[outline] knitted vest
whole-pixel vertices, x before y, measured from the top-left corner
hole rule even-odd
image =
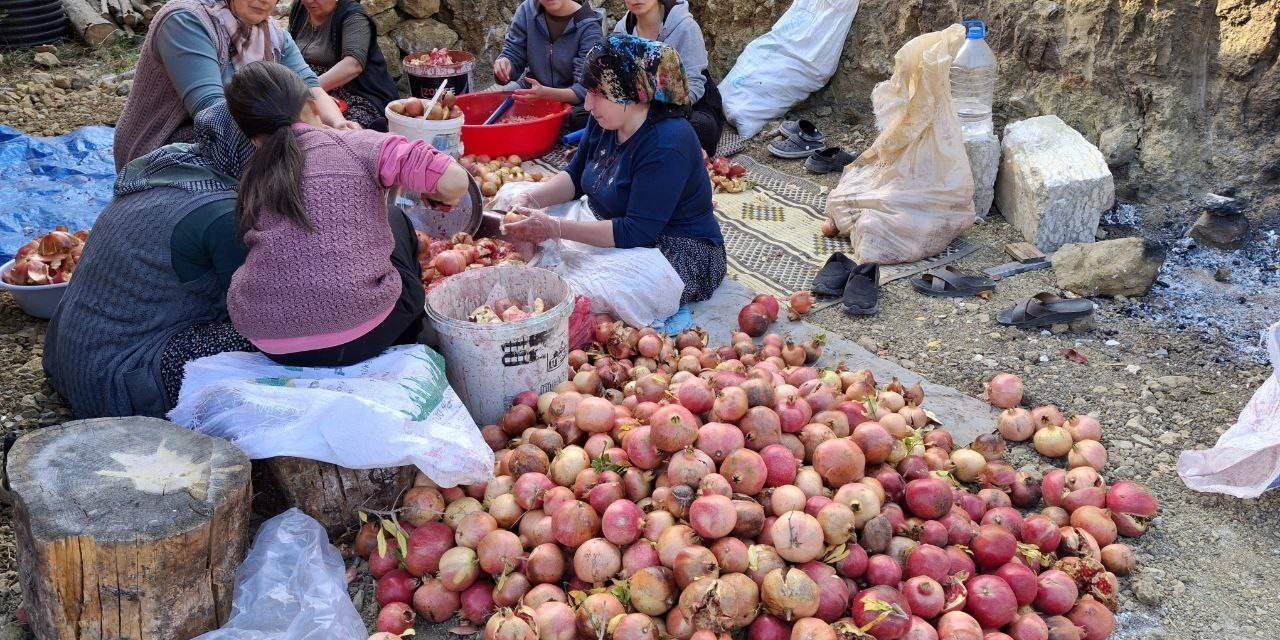
[[[197,195],[173,187],[161,187],[114,199],[99,215],[70,285],[49,324],[44,347],[43,365],[55,388],[66,398],[77,417],[146,415],[162,418],[168,408],[160,372],[160,355],[170,336],[190,326],[226,320],[224,297],[213,272],[191,282],[181,283],[171,265],[170,243],[174,227],[190,212],[214,200],[236,198],[231,191]]]
[[[310,232],[271,210],[260,211],[255,227],[244,236],[249,256],[233,276],[227,300],[229,314],[238,331],[249,340],[309,337],[348,330],[374,319],[394,306],[401,292],[401,281],[390,260],[394,242],[387,218],[387,196],[378,179],[378,155],[388,134],[365,130],[342,132],[296,125],[297,142],[304,156],[301,185],[306,214],[313,228]]]
[[[131,90],[125,106],[117,122],[114,139],[114,156],[117,173],[130,161],[166,144],[177,129],[196,114],[187,113],[181,96],[174,87],[161,58],[154,48],[153,39],[167,19],[176,12],[187,11],[198,18],[215,44],[220,68],[230,63],[230,37],[216,24],[216,19],[201,0],[168,0],[153,19],[141,49]],[[284,31],[272,26],[272,46],[278,60],[283,43]]]

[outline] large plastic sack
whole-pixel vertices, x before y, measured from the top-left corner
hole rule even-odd
[[[290,456],[327,462],[355,470],[414,465],[441,487],[484,483],[492,478],[493,456],[470,415],[446,379],[443,357],[424,345],[405,345],[391,348],[378,357],[347,367],[309,368],[282,366],[259,353],[231,352],[197,359],[187,364],[177,406],[169,413],[169,419],[192,430],[231,441],[251,459]]]
[[[315,520],[295,507],[266,521],[261,527],[247,556],[238,569],[234,585],[232,611],[227,622],[222,628],[197,636],[196,640],[362,640],[368,635],[361,618],[348,595],[343,561],[340,552],[329,543],[325,529]]]
[[[767,33],[751,41],[739,56],[729,73],[719,86],[725,115],[743,137],[751,137],[757,134],[769,120],[783,116],[793,106],[824,86],[834,73],[838,65],[846,36],[858,9],[859,0],[796,0]]]
[[[8,260],[24,244],[36,235],[53,230],[56,225],[66,225],[74,231],[91,227],[99,213],[111,200],[115,174],[112,151],[114,130],[110,127],[97,126],[83,127],[63,136],[51,137],[32,136],[6,126],[0,126],[0,183],[5,185],[6,196],[0,199],[0,263]]]
[[[1222,493],[1241,498],[1253,498],[1280,482],[1280,321],[1270,327],[1267,332],[1268,350],[1274,372],[1263,383],[1245,406],[1236,423],[1222,434],[1212,449],[1182,451],[1177,462],[1177,471],[1186,485],[1196,491]]]
[[[656,248],[637,248],[625,249],[596,247],[568,240],[543,242],[530,265],[551,270],[570,282],[575,292],[590,298],[592,313],[608,313],[632,326],[644,327],[666,319],[677,312],[684,283],[662,253]],[[584,198],[546,208],[546,214],[568,220],[596,220]],[[500,210],[506,209],[513,195],[537,187],[536,183],[515,183],[505,186],[498,192],[493,207]]]
[[[896,53],[893,76],[873,89],[872,98],[879,134],[873,144],[845,169],[839,183],[827,197],[826,211],[842,235],[849,236],[858,261],[885,264],[911,262],[936,255],[974,223],[974,185],[959,121],[950,98],[949,64],[965,39],[965,28],[958,24],[944,30],[915,37]]]

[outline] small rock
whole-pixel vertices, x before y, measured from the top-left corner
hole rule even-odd
[[[1159,272],[1165,258],[1165,248],[1152,241],[1134,237],[1083,244],[1065,244],[1052,255],[1051,263],[1059,286],[1081,295],[1118,295],[1139,296],[1147,293]]]
[[[72,89],[72,79],[66,76],[55,76],[53,79],[53,86],[63,89]]]
[[[55,54],[45,51],[34,54],[34,62],[39,66],[46,68],[52,68],[60,65],[61,63]]]
[[[34,72],[31,77],[31,80],[34,84],[44,86],[52,85],[54,80],[53,76],[44,72]]]
[[[1120,342],[1113,339],[1109,339],[1104,342],[1105,346],[1112,347],[1119,346]]]
[[[1164,444],[1175,444],[1180,438],[1177,432],[1167,431],[1156,437],[1156,440]]]
[[[1049,0],[1036,0],[1032,6],[1032,12],[1041,18],[1046,20],[1051,19],[1058,14],[1058,4]]]
[[[1130,364],[1125,367],[1126,372],[1132,374],[1136,374],[1141,371],[1141,367],[1137,365]]]
[[[1216,216],[1237,216],[1244,212],[1245,202],[1241,199],[1223,196],[1212,193],[1207,193],[1202,195],[1198,203],[1201,210]]]
[[[56,46],[52,44],[42,44],[36,46],[32,48],[32,51],[39,53],[50,53],[55,55],[59,52]]]
[[[906,369],[910,370],[914,370],[916,366],[915,362],[909,359],[900,359],[898,362],[899,365]]]
[[[1225,283],[1229,283],[1232,275],[1232,271],[1229,267],[1223,266],[1217,268],[1214,274],[1214,279],[1219,282]]]
[[[831,116],[833,112],[833,108],[829,106],[823,106],[816,110],[816,115],[820,117],[827,117]]]
[[[1187,232],[1187,236],[1195,239],[1198,243],[1212,247],[1226,250],[1237,249],[1243,246],[1249,229],[1249,222],[1246,217],[1239,215],[1217,215],[1205,210]]]
[[[1161,595],[1160,590],[1155,581],[1144,577],[1140,577],[1132,581],[1131,588],[1136,599],[1140,602],[1149,606],[1154,606],[1159,604],[1161,600]]]
[[[94,77],[89,73],[81,71],[74,74],[71,80],[72,89],[81,90],[90,87],[94,82]]]
[[[116,95],[121,96],[126,96],[130,93],[132,85],[132,81],[123,81],[117,85],[115,91]]]
[[[1106,230],[1099,228],[1095,233],[1095,239],[1099,240],[1103,240],[1107,238],[1108,234]]]
[[[858,338],[857,344],[873,354],[878,353],[880,347],[875,341],[868,337],[863,336]]]

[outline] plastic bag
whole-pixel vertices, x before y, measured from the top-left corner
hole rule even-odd
[[[253,459],[287,455],[326,462],[353,469],[363,469],[415,465],[441,487],[483,483],[492,478],[493,456],[470,415],[446,379],[443,357],[424,345],[395,346],[375,358],[348,367],[330,368],[285,367],[258,353],[230,352],[198,359],[187,364],[177,406],[169,413],[169,419],[192,430],[231,441]]]
[[[858,8],[859,0],[796,0],[767,33],[751,41],[739,56],[730,72],[719,86],[725,115],[742,136],[749,138],[757,134],[769,120],[783,116],[790,108],[824,86],[836,71],[847,34]]]
[[[344,563],[338,550],[330,544],[324,528],[315,520],[295,507],[266,521],[259,530],[248,555],[237,570],[234,587],[232,613],[223,628],[197,636],[197,640],[363,640],[368,635],[361,618],[348,595]]]
[[[1268,351],[1274,372],[1262,384],[1244,408],[1235,424],[1222,434],[1212,449],[1182,451],[1177,462],[1177,471],[1186,485],[1196,491],[1222,493],[1241,498],[1253,498],[1280,482],[1280,321],[1267,330]]]
[[[833,219],[840,233],[850,237],[858,261],[885,264],[911,262],[936,255],[974,223],[974,184],[959,122],[950,95],[949,69],[952,58],[965,39],[965,28],[957,24],[944,30],[915,37],[896,53],[893,77],[875,86],[872,96],[879,134],[873,144],[845,169],[839,183],[827,198],[826,214]]]
[[[668,318],[678,310],[684,283],[662,253],[657,248],[601,248],[566,240],[542,242],[536,255],[529,265],[553,271],[570,282],[576,293],[589,296],[593,313],[609,313],[631,326],[643,327]],[[596,220],[585,200],[581,199],[550,207],[545,210],[548,215],[570,220]],[[513,183],[502,188],[496,196],[493,207],[504,209],[514,195],[536,187],[536,183]]]

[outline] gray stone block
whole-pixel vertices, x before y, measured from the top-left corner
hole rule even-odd
[[[1067,243],[1086,243],[1094,240],[1102,212],[1112,207],[1114,202],[1114,181],[1101,151],[1055,115],[1032,118],[1007,125],[1003,136],[999,175],[996,184],[996,202],[1003,216],[1021,232],[1026,239],[1048,254]]]
[[[985,219],[992,205],[995,194],[995,184],[1000,161],[1001,151],[999,139],[992,133],[983,136],[971,138],[966,137],[964,143],[974,181],[975,190],[974,201],[976,218]]]
[[[1050,259],[1059,286],[1081,295],[1141,296],[1149,291],[1163,264],[1166,252],[1159,244],[1142,238],[1133,237],[1083,244],[1068,244],[1056,251]]]

